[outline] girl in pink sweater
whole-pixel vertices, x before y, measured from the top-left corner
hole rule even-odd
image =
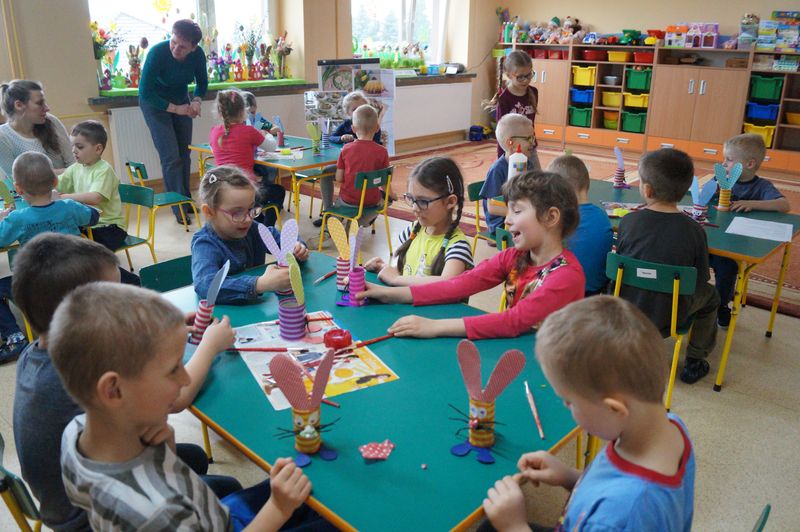
[[[503,190],[508,204],[506,223],[515,245],[480,263],[477,267],[451,279],[410,287],[386,287],[368,283],[367,290],[356,296],[360,298],[368,297],[387,303],[411,303],[416,306],[459,302],[468,297],[504,282],[508,307],[502,312],[448,319],[429,319],[413,315],[405,316],[394,323],[387,331],[396,335],[426,338],[444,336],[467,337],[471,339],[518,336],[535,328],[551,313],[583,297],[585,281],[583,270],[575,256],[563,247],[562,241],[577,228],[579,217],[575,190],[560,176],[550,172],[530,171],[506,183]]]

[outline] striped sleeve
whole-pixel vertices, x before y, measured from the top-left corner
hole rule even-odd
[[[474,267],[474,263],[470,245],[466,240],[460,240],[450,244],[445,253],[445,262],[452,260],[459,260],[465,263],[468,269]]]

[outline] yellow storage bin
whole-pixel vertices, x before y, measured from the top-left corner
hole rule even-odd
[[[572,66],[573,80],[573,85],[584,86],[594,86],[595,82],[597,66],[592,66],[586,67]]]
[[[648,108],[649,94],[635,94],[624,92],[624,106],[629,107]]]
[[[749,133],[761,135],[764,140],[766,147],[769,148],[772,146],[773,137],[775,129],[775,126],[759,126],[749,123],[744,122],[744,133]]]
[[[612,51],[608,51],[608,58],[610,62],[631,62],[633,58],[633,54],[630,52]]]
[[[622,101],[622,94],[619,92],[602,92],[602,102],[603,106],[608,107],[619,107]]]

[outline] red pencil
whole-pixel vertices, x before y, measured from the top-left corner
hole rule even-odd
[[[313,285],[317,285],[323,281],[331,277],[336,274],[336,270],[333,270],[316,279],[313,283]]]
[[[306,348],[278,347],[244,347],[240,348],[231,348],[226,351],[233,352],[283,352],[302,353],[306,353],[310,350]]]

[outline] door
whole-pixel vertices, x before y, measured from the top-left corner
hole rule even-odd
[[[649,115],[647,121],[647,133],[654,136],[681,139],[690,139],[692,131],[692,118],[694,111],[697,88],[697,80],[698,68],[659,65],[655,68],[649,104]]]
[[[534,79],[532,85],[538,89],[539,96],[538,109],[536,123],[555,125],[566,125],[567,99],[569,93],[570,73],[569,62],[560,60],[533,60]]]
[[[740,133],[742,125],[748,86],[749,75],[746,70],[722,70],[702,68],[697,68],[696,103],[692,123],[691,138],[698,141],[721,144],[731,137]]]

